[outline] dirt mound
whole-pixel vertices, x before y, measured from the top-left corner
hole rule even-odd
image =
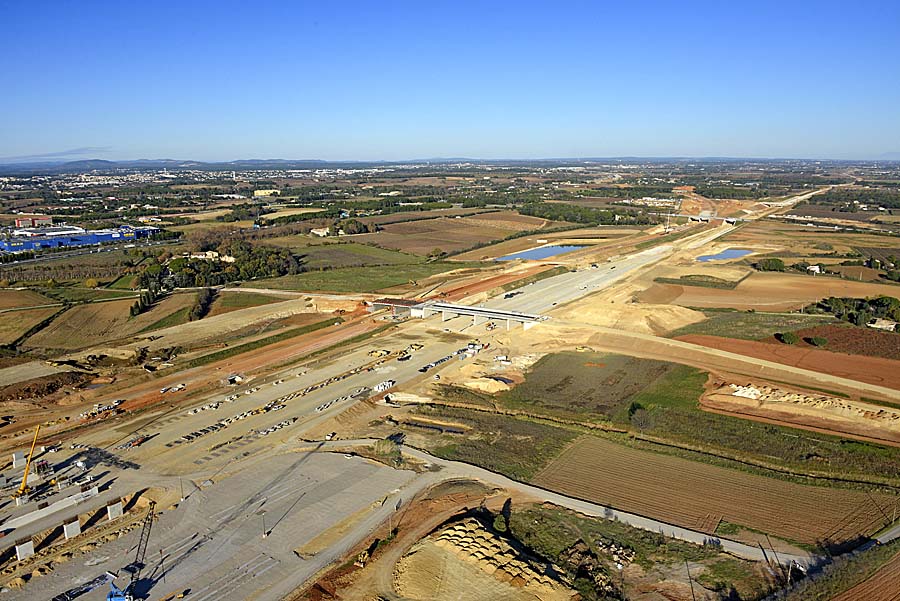
[[[87,382],[94,378],[92,374],[80,372],[63,372],[52,375],[16,383],[0,388],[0,402],[19,400],[31,400],[49,395],[66,386],[76,386]]]
[[[554,576],[561,572],[558,567],[539,562],[519,552],[504,539],[496,536],[476,519],[468,518],[447,527],[419,542],[397,564],[394,576],[395,587],[403,596],[411,599],[446,600],[454,599],[525,601],[537,600],[562,601],[578,598],[576,593],[560,583]]]
[[[701,397],[701,405],[719,412],[726,412],[742,416],[757,417],[834,433],[852,434],[870,439],[876,439],[900,443],[900,410],[832,396],[787,390],[779,387],[759,383],[741,384],[730,383],[718,386]]]
[[[553,312],[554,316],[581,322],[587,324],[614,328],[636,332],[659,335],[704,320],[705,316],[699,312],[679,306],[636,303],[633,299],[643,290],[640,286],[632,284],[618,287],[600,294],[590,296],[580,301]]]
[[[687,335],[675,338],[682,341],[800,368],[867,383],[900,390],[900,361],[871,357],[849,355],[782,344],[778,346],[764,342],[742,340],[704,335]]]

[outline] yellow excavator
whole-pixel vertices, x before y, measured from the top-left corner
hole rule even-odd
[[[38,425],[36,429],[31,449],[26,462],[22,482],[19,488],[12,496],[13,499],[17,499],[27,494],[30,490],[27,484],[28,474],[29,476],[30,467],[34,454],[35,448],[40,429],[40,425]]]

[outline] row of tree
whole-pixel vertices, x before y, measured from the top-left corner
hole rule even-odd
[[[130,307],[130,313],[132,317],[139,315],[150,308],[162,295],[162,289],[156,285],[150,285],[148,289],[141,293],[140,298]]]
[[[618,224],[641,225],[656,223],[656,217],[647,214],[642,211],[630,209],[584,207],[572,204],[536,202],[526,204],[517,210],[520,214],[558,221],[563,221],[588,225],[607,225]]]
[[[209,311],[211,306],[215,299],[216,294],[214,289],[210,288],[203,288],[198,293],[194,305],[192,306],[188,316],[189,321],[196,321],[201,319],[206,316]]]

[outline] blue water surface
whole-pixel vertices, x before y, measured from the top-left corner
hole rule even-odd
[[[751,250],[741,249],[727,249],[715,255],[705,255],[697,257],[697,261],[704,262],[725,259],[739,258],[751,253]]]
[[[552,245],[550,246],[544,246],[500,257],[495,260],[500,261],[505,261],[518,259],[537,260],[573,251],[585,247],[577,245]]]

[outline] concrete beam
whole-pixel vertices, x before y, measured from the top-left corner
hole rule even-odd
[[[109,521],[122,517],[123,513],[123,505],[121,499],[107,505],[107,516]]]
[[[72,538],[81,534],[81,526],[80,521],[76,518],[75,520],[69,523],[63,524],[64,535],[67,540]]]
[[[31,538],[17,542],[15,546],[17,560],[22,561],[28,557],[34,555],[34,544]]]

